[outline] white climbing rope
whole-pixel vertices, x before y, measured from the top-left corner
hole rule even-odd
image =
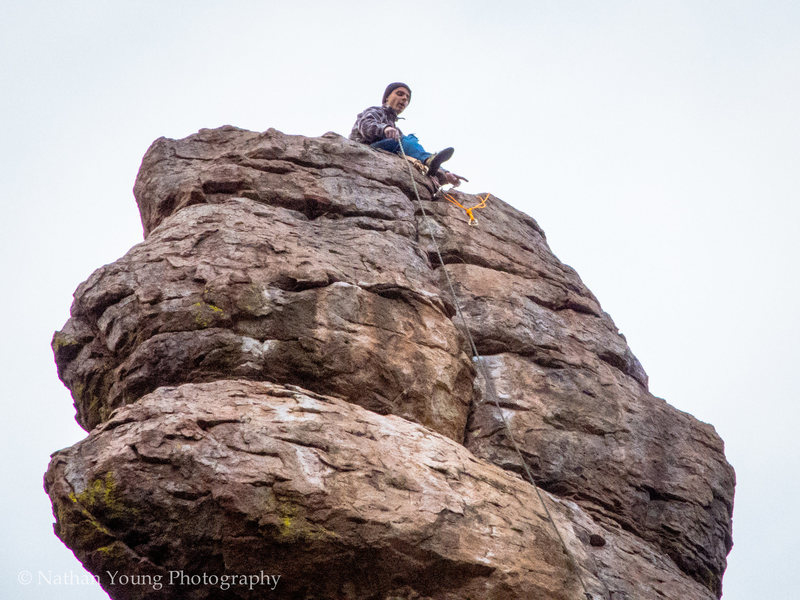
[[[462,324],[462,330],[468,340],[473,355],[473,359],[482,375],[487,394],[492,400],[496,408],[508,437],[511,441],[517,456],[526,474],[528,481],[532,485],[559,540],[565,553],[572,563],[584,592],[586,600],[593,600],[593,596],[589,592],[584,580],[580,572],[580,567],[564,540],[523,456],[500,406],[494,383],[483,360],[478,351],[460,306],[453,283],[445,264],[438,244],[432,231],[428,231],[434,246],[441,267],[445,275],[450,294],[458,316]],[[401,143],[399,142],[400,152],[408,167],[414,193],[424,220],[428,220],[428,214],[423,205],[419,194],[411,164],[408,160]]]

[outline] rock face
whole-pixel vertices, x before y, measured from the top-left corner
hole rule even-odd
[[[348,599],[583,598],[585,589],[597,599],[718,598],[731,539],[734,475],[715,430],[648,393],[646,374],[609,317],[573,270],[556,259],[535,221],[492,196],[478,228],[469,226],[462,210],[434,199],[428,180],[398,158],[329,134],[314,138],[227,128],[202,131],[181,141],[158,139],[145,156],[135,188],[146,238],[121,259],[96,271],[76,292],[70,320],[52,339],[59,375],[74,397],[78,423],[91,432],[87,440],[54,455],[46,477],[58,534],[115,599],[158,597],[216,598],[223,578],[234,582],[225,596],[261,599],[265,584],[244,586],[234,578],[257,572],[281,577],[267,582],[276,597]],[[217,577],[216,583],[175,580],[176,572]],[[512,436],[541,493],[527,481]],[[475,343],[482,365],[473,362],[464,324]],[[110,578],[113,573],[139,577],[147,586]],[[436,240],[447,267],[441,268],[431,236]],[[423,201],[417,205],[411,176]]]

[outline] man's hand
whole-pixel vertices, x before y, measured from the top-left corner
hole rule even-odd
[[[444,184],[449,184],[455,187],[459,186],[462,180],[466,181],[466,179],[462,177],[451,172],[444,171],[440,171],[439,175],[440,179],[444,179]]]
[[[389,126],[384,129],[384,134],[386,138],[394,139],[399,141],[400,137],[400,134],[397,128]]]

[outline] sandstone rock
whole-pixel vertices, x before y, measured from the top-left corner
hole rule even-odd
[[[54,341],[60,375],[75,396],[79,422],[89,430],[104,420],[115,407],[132,401],[161,385],[213,380],[233,376],[301,384],[310,389],[340,395],[378,412],[392,412],[423,423],[461,442],[471,397],[473,369],[454,326],[446,315],[430,268],[408,238],[390,232],[343,226],[337,221],[309,221],[304,215],[281,208],[264,206],[243,198],[219,204],[189,207],[172,217],[122,259],[99,270],[78,289],[69,324]]]
[[[56,532],[99,577],[112,598],[151,598],[153,586],[113,584],[109,575],[120,571],[139,581],[162,582],[159,598],[214,598],[208,586],[170,585],[170,570],[217,578],[262,572],[280,577],[274,591],[279,598],[420,598],[456,600],[466,598],[540,598],[572,600],[583,596],[574,565],[561,549],[556,534],[531,486],[504,471],[474,457],[464,447],[423,427],[394,416],[382,416],[342,401],[279,385],[241,381],[223,381],[161,389],[118,411],[79,445],[55,454],[45,481],[59,517]],[[646,560],[658,555],[628,534],[609,532],[610,547],[599,551],[582,539],[594,524],[577,508],[546,497],[591,592],[605,594],[605,577],[619,598],[672,597],[708,599],[714,596],[687,577],[676,576],[668,562]],[[229,591],[234,598],[264,598],[265,589],[236,586]],[[629,576],[635,566],[645,569],[621,584],[605,572]]]
[[[545,277],[530,279],[502,271],[469,264],[453,264],[448,266],[448,271],[478,349],[483,356],[508,352],[529,357],[538,363],[558,368],[583,367],[597,372],[605,362],[646,387],[647,377],[637,359],[632,355],[625,341],[593,298],[581,295],[568,288],[563,282],[554,282]]]
[[[204,130],[183,140],[159,139],[151,147],[144,158],[134,190],[146,235],[168,216],[191,204],[210,203],[233,196],[247,197],[263,203],[293,209],[311,218],[323,216],[364,216],[387,220],[409,219],[415,211],[409,199],[414,195],[408,172],[396,156],[347,141],[333,133],[317,138],[286,135],[273,129],[259,134],[229,126],[213,130]],[[430,182],[416,171],[414,175],[424,199],[430,199]]]
[[[118,261],[95,272],[76,292],[70,319],[52,341],[60,376],[72,392],[80,424],[95,431],[85,443],[55,457],[48,480],[61,536],[93,570],[110,564],[131,569],[145,556],[147,569],[257,567],[237,549],[227,552],[225,527],[264,549],[282,543],[274,487],[286,486],[305,523],[320,524],[345,540],[342,559],[326,537],[286,548],[286,576],[308,579],[313,563],[326,553],[336,584],[293,588],[287,597],[339,593],[348,598],[479,598],[575,597],[575,574],[530,501],[535,489],[518,479],[522,468],[476,368],[456,314],[458,305],[500,396],[501,409],[533,475],[548,492],[556,518],[589,586],[601,597],[706,599],[718,596],[730,543],[734,476],[715,430],[648,394],[646,373],[611,319],[572,269],[555,258],[537,222],[492,195],[473,228],[461,209],[436,200],[427,178],[413,171],[422,202],[417,203],[405,161],[329,133],[316,139],[223,127],[178,140],[157,139],[145,157],[134,189],[147,238]],[[386,473],[414,473],[434,446],[442,457],[442,481],[406,491],[407,507],[401,507]],[[253,456],[214,437],[228,428],[247,439],[284,435],[277,429],[296,427],[295,449]],[[497,529],[488,571],[470,549],[479,546],[465,531],[474,526],[485,535],[508,511],[527,525]],[[325,405],[310,431],[307,419],[285,425],[286,412],[253,407],[281,405],[298,394]],[[360,494],[376,504],[380,495],[405,518],[400,536],[388,516],[360,522],[345,502],[360,506]],[[391,464],[363,486],[340,473],[337,452],[354,459],[354,474],[374,463],[375,452]],[[182,433],[157,434],[175,420],[190,432],[185,465],[203,465],[192,486],[174,460]],[[328,460],[335,476],[289,476],[286,468],[305,460]],[[429,496],[437,506],[470,506],[433,520],[412,510],[425,505]],[[123,502],[119,515],[96,499],[110,485]],[[336,414],[368,423],[371,433],[353,437]],[[205,518],[197,535],[181,521],[194,505]],[[393,581],[388,565],[397,560],[407,574],[415,564],[418,582],[405,575]],[[484,488],[465,474],[489,468],[492,484]],[[511,548],[537,548],[527,563],[511,558]],[[83,491],[71,511],[65,481]],[[217,479],[231,483],[235,500],[224,500]],[[204,428],[211,415],[228,414],[233,421]],[[152,538],[162,522],[166,528],[158,543],[136,537],[146,530]],[[246,507],[255,525],[233,524]],[[425,438],[424,448],[403,441],[408,434]],[[478,203],[475,196],[456,194],[465,207]],[[363,561],[376,566],[368,577],[357,565]],[[273,515],[260,524],[255,506]],[[433,492],[446,487],[455,490],[451,499]],[[215,597],[208,589],[191,592],[198,598]],[[259,416],[253,426],[238,410]],[[317,433],[331,435],[319,449]],[[171,454],[148,454],[151,445]],[[434,239],[446,264],[441,269]]]
[[[503,425],[504,417],[541,487],[561,497],[574,500],[600,522],[614,523],[663,549],[682,569],[718,593],[731,541],[729,526],[732,508],[730,493],[734,483],[732,471],[722,457],[722,445],[711,427],[675,410],[608,365],[599,364],[597,372],[586,368],[551,368],[513,354],[502,354],[483,358],[497,392],[502,418],[493,402],[485,397],[472,414],[466,445],[477,455],[518,473],[522,468]]]

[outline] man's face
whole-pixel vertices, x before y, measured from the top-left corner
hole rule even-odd
[[[410,91],[404,87],[398,87],[391,92],[388,97],[385,104],[391,107],[398,115],[406,108],[410,101]]]

